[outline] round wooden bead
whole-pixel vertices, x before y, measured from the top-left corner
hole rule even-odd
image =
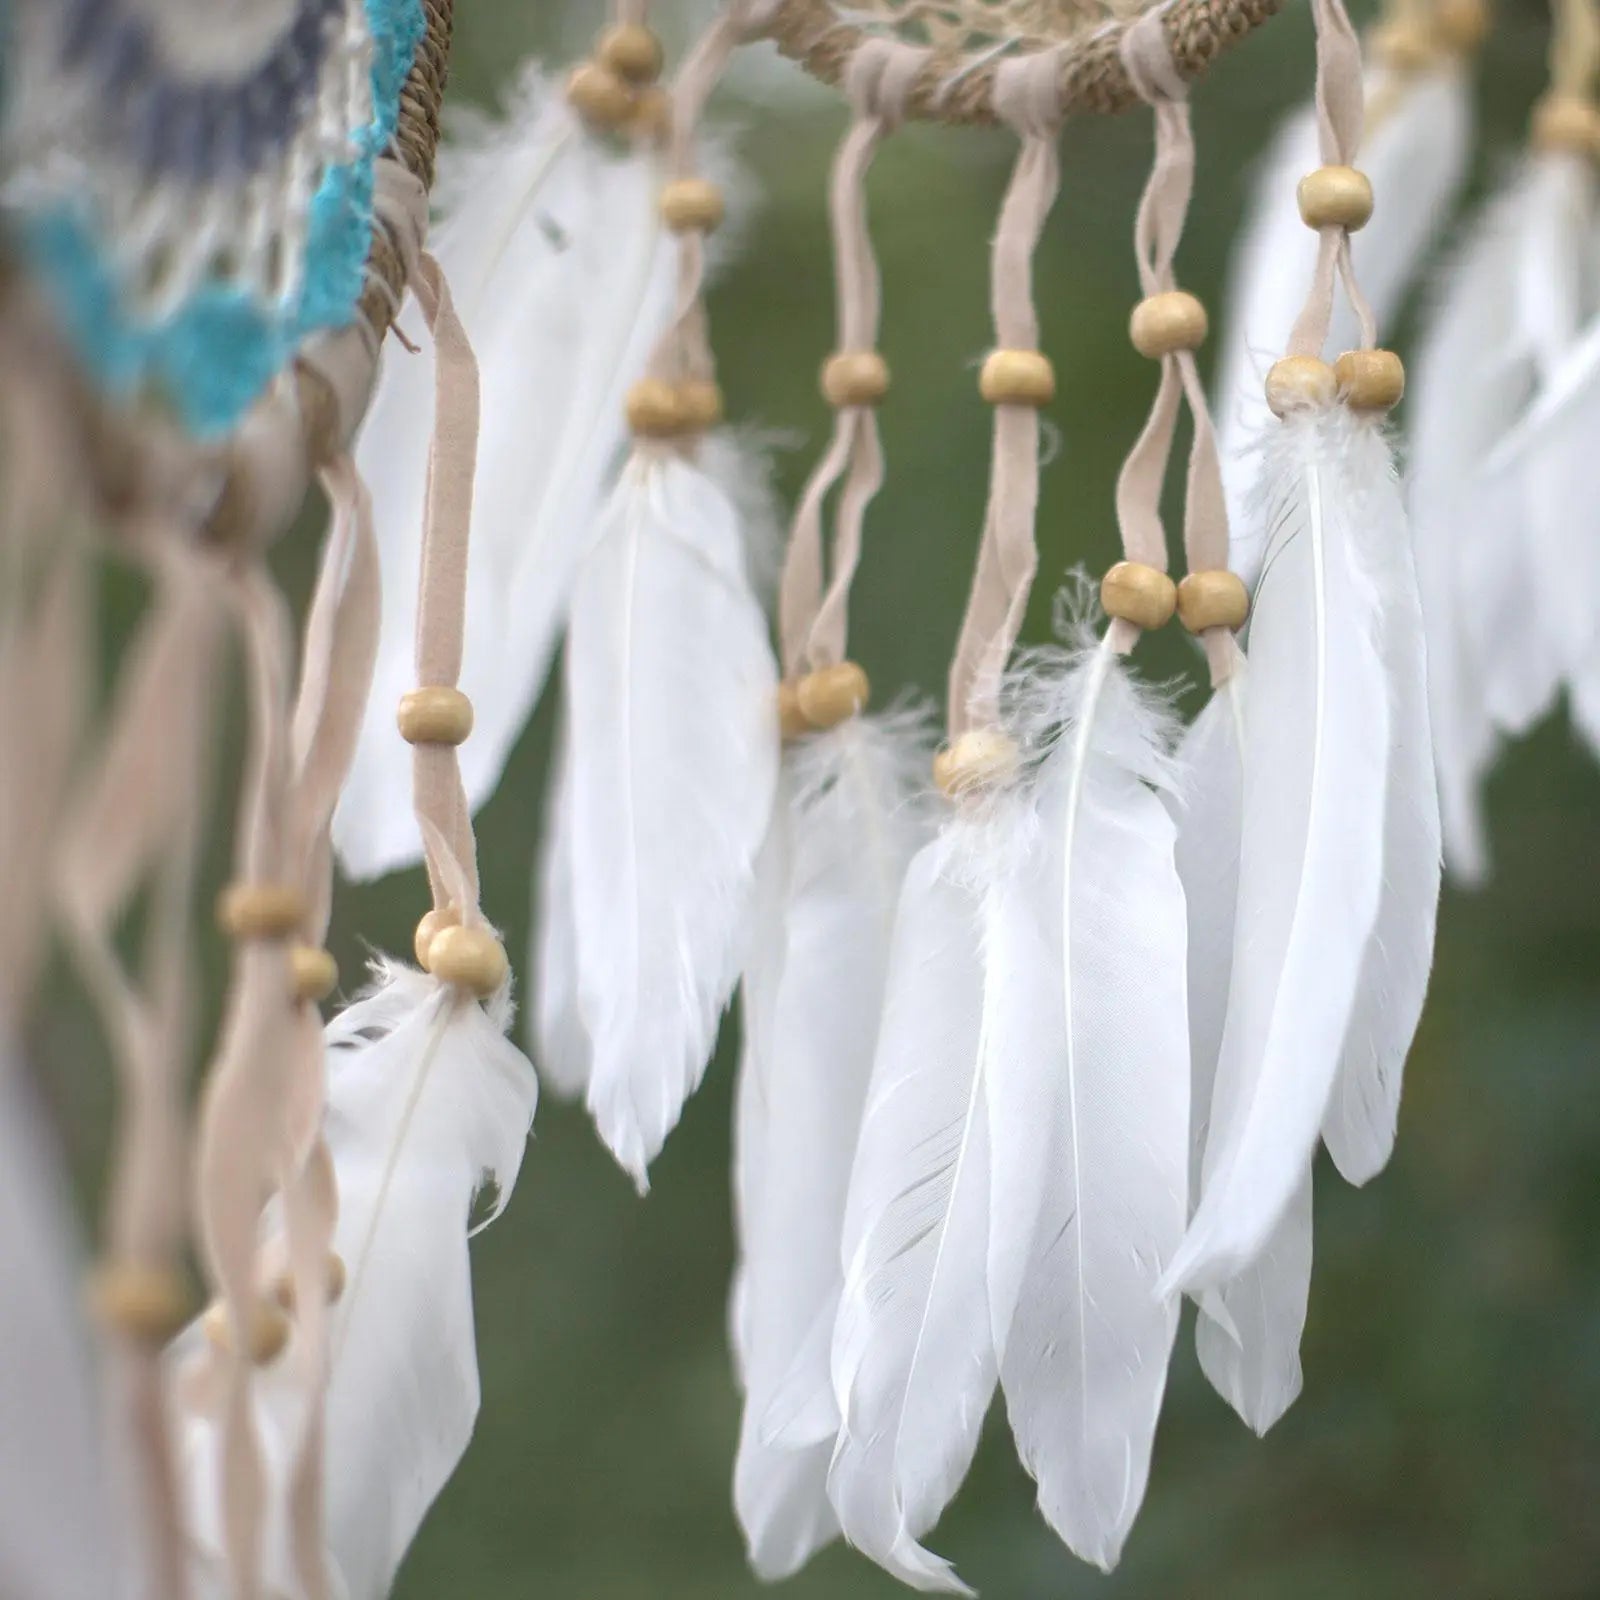
[[[1135,349],[1146,358],[1160,359],[1170,354],[1197,349],[1204,341],[1208,332],[1208,317],[1204,306],[1198,298],[1185,291],[1175,290],[1155,294],[1141,301],[1134,307],[1130,317],[1130,339]]]
[[[853,716],[867,705],[870,691],[867,676],[859,665],[849,660],[806,674],[796,685],[797,708],[810,727],[820,730],[831,728]]]
[[[425,686],[408,691],[401,698],[397,711],[397,724],[402,738],[409,744],[459,746],[471,735],[474,722],[473,706],[468,696],[457,688],[442,686]]]
[[[1479,49],[1488,35],[1492,20],[1489,6],[1482,0],[1435,0],[1433,11],[1433,29],[1443,47],[1455,54],[1469,54]]]
[[[341,1256],[336,1252],[329,1251],[326,1263],[326,1297],[329,1304],[337,1302],[343,1294],[347,1279],[347,1269]],[[293,1275],[286,1271],[275,1276],[272,1285],[272,1298],[285,1312],[294,1312],[296,1299]]]
[[[193,1300],[186,1277],[175,1268],[112,1261],[102,1263],[92,1270],[86,1283],[86,1297],[93,1314],[106,1326],[131,1339],[150,1345],[164,1345],[184,1327],[192,1313]]]
[[[936,786],[951,799],[1008,782],[1015,775],[1019,764],[1019,752],[1015,741],[1000,728],[988,727],[969,730],[938,752],[933,760],[933,776]]]
[[[277,1359],[288,1345],[292,1325],[283,1308],[268,1298],[255,1301],[250,1310],[246,1354],[253,1365],[265,1366]],[[202,1318],[202,1325],[207,1337],[216,1349],[230,1354],[234,1349],[233,1326],[225,1305],[218,1300],[208,1307]]]
[[[576,67],[569,76],[566,89],[567,99],[579,116],[592,127],[603,130],[619,130],[630,120],[635,108],[635,98],[626,82],[613,71],[597,62],[587,62]]]
[[[508,971],[508,961],[501,942],[486,927],[444,927],[429,944],[427,968],[436,978],[468,991],[482,1000],[494,995],[505,981]]]
[[[673,105],[671,95],[659,86],[647,86],[637,90],[634,96],[634,104],[627,126],[634,135],[648,142],[664,143],[671,133],[673,118]]]
[[[307,913],[306,901],[300,891],[292,885],[264,882],[231,884],[221,892],[217,905],[217,920],[223,931],[235,940],[275,940],[287,938],[297,930]]]
[[[289,955],[294,997],[301,1002],[319,1003],[331,995],[338,983],[338,963],[325,948],[304,944],[297,944],[290,947]]]
[[[800,706],[798,695],[798,683],[786,680],[778,686],[778,712],[781,738],[786,741],[793,740],[813,731]]]
[[[1145,630],[1152,630],[1165,625],[1173,615],[1177,605],[1176,586],[1168,574],[1142,563],[1122,561],[1110,568],[1101,581],[1101,605],[1108,616],[1128,621]]]
[[[1380,25],[1372,31],[1371,58],[1400,75],[1414,73],[1434,63],[1438,53],[1435,39],[1430,29],[1405,22],[1396,21]]]
[[[414,934],[414,951],[418,965],[425,970],[429,970],[429,952],[434,938],[446,928],[460,926],[460,912],[454,907],[448,906],[428,911],[419,921]]]
[[[1250,603],[1248,591],[1241,578],[1225,568],[1190,573],[1178,583],[1176,593],[1177,612],[1182,624],[1189,632],[1198,634],[1214,627],[1223,627],[1233,631],[1242,627],[1248,616]]]
[[[1373,208],[1373,191],[1369,180],[1365,174],[1349,166],[1332,165],[1318,168],[1301,179],[1297,189],[1297,197],[1302,220],[1311,228],[1339,227],[1349,231],[1359,230],[1370,219]]]
[[[982,398],[988,403],[1042,406],[1053,400],[1056,391],[1052,363],[1037,350],[997,349],[985,359],[980,374],[979,387]]]
[[[679,388],[658,379],[646,378],[638,381],[628,391],[625,404],[627,421],[630,429],[635,435],[648,438],[672,438],[683,434],[688,429],[688,420]]]
[[[1334,364],[1334,371],[1343,400],[1353,410],[1361,412],[1388,412],[1403,397],[1405,383],[1404,367],[1398,355],[1389,350],[1362,350],[1343,353]]]
[[[719,386],[712,379],[688,380],[677,388],[678,402],[684,421],[684,429],[688,432],[704,432],[720,424],[724,415],[722,394]]]
[[[708,233],[715,230],[725,218],[725,201],[722,191],[716,184],[701,178],[683,178],[668,183],[661,192],[659,203],[660,213],[668,228],[675,233],[694,232]]]
[[[638,23],[624,23],[609,27],[600,34],[595,51],[597,62],[616,76],[633,84],[651,83],[659,76],[664,62],[661,42],[650,28]]]
[[[1265,392],[1270,409],[1281,419],[1294,411],[1331,404],[1338,397],[1339,383],[1332,366],[1315,357],[1291,356],[1279,360],[1269,369],[1265,383]]]
[[[1578,96],[1551,93],[1544,96],[1536,105],[1533,112],[1530,138],[1535,148],[1543,151],[1566,152],[1593,158],[1600,157],[1600,107]]]
[[[887,361],[875,350],[839,351],[829,357],[823,366],[821,374],[821,390],[828,403],[837,408],[849,406],[875,406],[883,400],[890,386],[890,373]]]

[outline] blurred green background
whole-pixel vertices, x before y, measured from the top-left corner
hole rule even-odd
[[[1490,787],[1498,870],[1488,891],[1446,895],[1431,1000],[1409,1069],[1398,1156],[1385,1176],[1358,1193],[1319,1166],[1317,1257],[1300,1400],[1264,1442],[1251,1436],[1201,1380],[1184,1323],[1145,1507],[1119,1571],[1108,1578],[1073,1561],[1045,1529],[997,1416],[966,1486],[932,1542],[983,1593],[1001,1600],[1455,1596],[1467,1600],[1600,1595],[1600,778],[1559,722],[1514,751]],[[615,1600],[755,1595],[729,1504],[737,1405],[723,1334],[731,1255],[727,1154],[734,1024],[715,1062],[639,1201],[575,1107],[546,1101],[511,1209],[474,1247],[484,1402],[474,1445],[414,1547],[398,1595]],[[883,345],[897,378],[883,421],[891,477],[873,516],[853,609],[853,645],[883,700],[905,685],[940,692],[984,506],[988,420],[972,372],[987,345],[986,247],[1012,147],[1001,134],[912,129],[889,143],[871,176],[871,210],[885,284]],[[1064,141],[1064,189],[1037,260],[1039,310],[1061,387],[1038,527],[1043,565],[1029,633],[1044,637],[1055,578],[1079,560],[1098,572],[1115,553],[1112,482],[1149,402],[1153,371],[1128,348],[1132,210],[1150,152],[1148,118],[1072,124]],[[730,414],[791,441],[775,458],[780,489],[792,501],[829,421],[814,376],[831,342],[831,273],[821,209],[826,167],[844,118],[838,103],[772,60],[745,72],[717,104],[764,196],[740,254],[712,294],[711,314]],[[1309,18],[1295,7],[1222,62],[1195,95],[1201,174],[1179,274],[1214,307],[1257,155],[1279,116],[1309,90]],[[559,64],[584,50],[603,5],[459,0],[451,98],[488,104],[529,52]],[[521,957],[551,726],[544,707],[480,822],[486,908]],[[57,1090],[79,1170],[97,1169],[110,1105],[96,1038],[81,1009],[62,1001],[37,1019],[34,1051]],[[1514,148],[1542,72],[1542,10],[1504,7],[1479,85],[1486,126],[1480,185]],[[418,873],[342,893],[332,943],[347,976],[359,971],[365,942],[406,952],[426,895]],[[865,1560],[835,1547],[784,1588],[796,1600],[868,1600],[900,1591]],[[285,585],[303,600],[316,544],[310,521],[280,562]],[[1140,653],[1157,676],[1186,664],[1175,628]],[[107,635],[125,634],[134,589],[114,582],[107,595]],[[205,950],[213,994],[221,987],[221,950]]]

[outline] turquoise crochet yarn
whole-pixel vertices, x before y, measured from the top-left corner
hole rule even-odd
[[[124,302],[114,262],[88,206],[61,202],[25,220],[24,230],[30,257],[82,362],[106,389],[122,396],[147,387],[159,393],[194,436],[211,439],[231,429],[310,334],[350,324],[363,287],[373,216],[374,164],[395,131],[400,93],[425,26],[421,0],[364,0],[373,43],[371,75],[373,115],[357,135],[353,158],[327,170],[310,205],[303,271],[293,303],[275,309],[235,284],[204,283],[160,321],[146,320]]]

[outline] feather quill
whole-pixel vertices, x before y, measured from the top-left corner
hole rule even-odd
[[[408,967],[379,963],[375,988],[328,1024],[329,1081],[324,1130],[341,1198],[334,1247],[347,1266],[346,1289],[330,1311],[330,1363],[326,1429],[326,1522],[330,1561],[347,1600],[379,1600],[390,1592],[399,1565],[426,1511],[455,1468],[471,1436],[479,1400],[467,1237],[499,1215],[516,1180],[537,1096],[533,1070],[503,1034],[509,1022],[508,998],[484,1008]],[[220,1521],[213,1497],[220,1434],[209,1407],[206,1336],[194,1325],[173,1346],[172,1368],[201,1591],[221,1593]],[[267,1573],[270,1593],[295,1593],[281,1500],[304,1418],[302,1353],[294,1342],[254,1386],[256,1418],[271,1483]]]
[[[746,1398],[734,1478],[735,1502],[755,1572],[769,1582],[790,1575],[839,1530],[825,1490],[837,1419],[829,1377],[829,1339],[841,1289],[839,1240],[856,1137],[872,1065],[896,906],[907,866],[927,834],[926,787],[930,752],[922,718],[914,712],[858,717],[793,744],[785,755],[784,793],[764,855],[751,952],[744,974],[745,1047],[740,1072],[735,1178],[740,1246],[737,1327]],[[808,1420],[775,1436],[770,1411],[777,1401],[786,1415]]]
[[[751,590],[739,517],[722,487],[690,459],[641,451],[624,470],[573,589],[565,661],[564,827],[569,841],[567,905],[546,901],[544,940],[568,939],[577,1018],[589,1043],[587,1103],[603,1139],[643,1192],[647,1170],[702,1076],[740,968],[757,858],[772,809],[778,760],[775,716],[777,675],[761,610]],[[549,964],[539,976],[541,1014],[561,1002]]]

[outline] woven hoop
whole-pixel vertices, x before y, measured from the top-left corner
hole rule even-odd
[[[1064,33],[1024,31],[978,50],[957,42],[936,41],[926,45],[927,59],[907,98],[906,115],[951,124],[994,123],[993,91],[996,66],[1014,43],[1018,55],[1056,46],[1061,52],[1061,99],[1065,114],[1120,113],[1142,104],[1119,53],[1121,37],[1133,17],[1106,17],[1087,27],[1063,5],[1059,14],[1070,24]],[[1282,0],[1170,0],[1162,18],[1173,60],[1184,81],[1197,80],[1221,53],[1281,9]],[[841,20],[831,0],[782,0],[766,33],[782,52],[824,83],[837,87],[856,48],[878,30]]]

